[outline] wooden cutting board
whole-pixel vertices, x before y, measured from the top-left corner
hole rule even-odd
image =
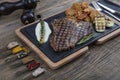
[[[87,51],[88,50],[88,46],[86,46],[83,48],[77,51],[72,54],[57,62],[54,62],[49,59],[39,48],[35,45],[22,33],[21,32],[20,30],[26,27],[28,27],[33,24],[36,23],[35,21],[34,23],[32,23],[28,25],[22,27],[16,30],[16,32],[17,36],[21,39],[35,52],[36,52],[39,57],[52,69],[56,69],[67,63],[71,61],[77,57],[81,55]],[[120,29],[117,30],[105,36],[98,40],[97,40],[96,44],[102,44],[112,38],[120,33]],[[50,15],[52,16],[56,15],[54,14],[55,15]]]
[[[56,69],[60,67],[69,62],[78,57],[87,51],[88,51],[88,46],[86,46],[82,48],[68,56],[60,60],[61,61],[54,62],[43,53],[40,49],[27,38],[20,30],[26,27],[28,27],[33,24],[36,23],[35,21],[34,23],[30,24],[29,25],[18,28],[16,31],[17,36],[22,40],[24,41],[22,42],[25,42],[38,56],[52,69]]]

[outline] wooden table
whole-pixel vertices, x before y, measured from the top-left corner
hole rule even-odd
[[[84,54],[80,57],[71,62],[66,65],[65,65],[59,69],[55,70],[51,70],[33,51],[31,54],[32,56],[36,58],[39,62],[43,63],[43,65],[47,70],[48,71],[44,74],[33,80],[119,80],[120,78],[120,57],[120,36],[117,37],[109,41],[102,45],[97,46],[93,45],[91,45],[89,51]],[[9,42],[13,41],[17,41],[24,45],[25,45],[16,35],[14,31],[21,26],[23,26],[23,25],[20,20],[20,15],[21,17],[22,10],[18,10],[11,14],[12,15],[4,16],[0,17],[0,54],[7,53],[8,51],[6,47]],[[70,7],[72,3],[79,1],[79,2],[84,1],[90,2],[94,0],[41,0],[41,1],[38,5],[38,6],[36,10],[36,14],[41,14],[43,19],[44,18],[51,16],[52,14],[57,12],[57,13],[61,12]],[[22,80],[23,77],[31,73],[32,72],[28,72],[19,76],[16,76],[15,73],[20,70],[21,70],[26,66],[22,65],[21,67],[15,68],[14,69],[10,68],[10,65],[16,62],[14,62],[10,64],[5,64],[4,62],[5,58],[0,58],[0,80]],[[10,0],[0,0],[0,2],[8,1]],[[18,1],[16,0],[11,0],[14,1]],[[11,54],[10,58],[12,56]],[[0,57],[2,56],[1,54]]]

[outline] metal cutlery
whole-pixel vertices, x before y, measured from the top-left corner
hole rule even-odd
[[[120,22],[120,18],[117,17],[111,13],[106,10],[104,10],[101,8],[100,7],[95,0],[94,2],[93,0],[92,4],[93,6],[96,10],[101,12],[102,11],[106,13],[114,18]]]
[[[120,12],[118,11],[116,11],[102,4],[98,2],[97,3],[98,5],[107,10],[114,14],[119,15],[120,17]]]

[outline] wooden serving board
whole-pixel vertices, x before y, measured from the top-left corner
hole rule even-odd
[[[38,56],[52,69],[56,69],[69,62],[78,57],[84,53],[88,50],[88,46],[84,47],[81,49],[75,52],[68,56],[57,62],[54,62],[47,57],[38,47],[34,44],[22,33],[21,32],[20,30],[26,27],[28,27],[33,24],[37,22],[35,22],[26,26],[24,26],[20,28],[15,31],[18,37],[24,41],[35,53],[37,53]]]
[[[84,53],[88,50],[88,45],[94,43],[92,42],[96,42],[96,44],[102,44],[112,38],[120,33],[120,29],[117,28],[119,28],[117,24],[115,24],[113,28],[109,29],[106,30],[105,33],[98,33],[94,32],[98,35],[95,35],[92,39],[81,45],[79,45],[81,46],[76,49],[78,50],[76,50],[71,54],[58,61],[54,61],[49,58],[49,57],[44,54],[44,51],[39,48],[38,47],[38,46],[33,43],[35,41],[32,41],[21,32],[22,29],[27,28],[32,25],[37,23],[38,21],[35,22],[30,24],[29,24],[18,29],[16,31],[17,36],[25,42],[32,50],[36,52],[41,59],[45,61],[48,66],[52,69],[56,69],[69,62],[79,56]],[[46,21],[50,24],[50,21],[54,20],[52,19],[60,18],[65,16],[64,12],[60,12],[62,13],[58,13],[51,15],[52,16],[47,19],[43,19]]]
[[[102,44],[115,37],[120,34],[120,29],[116,30],[109,34],[97,40],[95,44],[97,45]]]

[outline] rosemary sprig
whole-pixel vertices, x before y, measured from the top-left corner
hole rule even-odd
[[[93,33],[90,34],[85,36],[77,42],[77,45],[84,43],[89,40],[94,36],[96,35]]]

